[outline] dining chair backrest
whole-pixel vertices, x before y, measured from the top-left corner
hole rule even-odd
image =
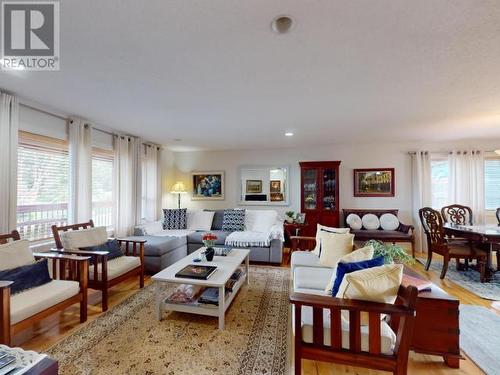
[[[473,225],[473,215],[472,210],[470,207],[458,204],[453,204],[448,206],[442,207],[441,212],[442,217],[445,223],[450,223],[460,225]]]
[[[500,225],[500,207],[498,208],[497,208],[496,212],[496,216],[499,227]]]
[[[430,247],[434,245],[442,245],[446,244],[444,231],[443,220],[441,215],[438,211],[433,209],[430,207],[424,207],[419,210],[419,216],[422,226],[427,237],[428,245]]]

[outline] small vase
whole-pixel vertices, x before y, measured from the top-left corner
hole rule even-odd
[[[208,247],[205,251],[205,254],[207,261],[212,261],[214,257],[215,253],[215,251],[212,247]]]

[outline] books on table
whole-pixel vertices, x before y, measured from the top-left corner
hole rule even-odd
[[[215,272],[217,268],[216,266],[194,265],[188,265],[181,270],[175,274],[175,277],[197,279],[206,280]]]

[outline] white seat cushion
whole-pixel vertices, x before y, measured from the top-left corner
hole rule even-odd
[[[127,272],[139,266],[140,266],[140,258],[132,256],[121,256],[121,257],[110,260],[107,263],[107,268],[108,280],[111,280],[126,273]],[[98,280],[102,280],[102,267],[100,262],[98,268]],[[94,271],[94,267],[92,264],[89,268],[89,277],[93,279]]]
[[[313,309],[309,306],[303,306],[301,314],[302,326],[302,340],[307,343],[313,343]],[[396,335],[385,321],[381,321],[381,351],[383,354],[392,355],[394,350],[394,346],[396,341]],[[331,346],[330,319],[330,309],[323,309],[323,322],[324,344],[328,346]],[[369,349],[369,330],[368,326],[361,326],[361,350],[367,352]],[[349,323],[342,321],[341,320],[342,340],[342,348],[349,349]],[[293,312],[292,317],[292,326],[295,334],[295,315]],[[296,311],[294,307],[292,311]]]
[[[196,231],[184,229],[180,229],[178,230],[163,230],[160,232],[155,233],[154,236],[167,237],[186,237],[191,234],[195,233]]]
[[[78,294],[80,289],[79,283],[75,281],[57,280],[52,280],[51,282],[25,291],[14,295],[11,298],[11,310],[10,314],[11,318],[11,324],[15,324],[38,313],[59,303]]]
[[[307,267],[297,267],[294,271],[293,279],[294,283],[294,291],[296,288],[301,289],[309,289],[325,291],[324,290],[336,269],[329,268]]]
[[[306,251],[296,251],[292,253],[290,262],[292,271],[298,266],[311,267],[325,267],[320,264],[319,260],[320,258],[312,252]]]
[[[25,240],[19,240],[17,241],[12,241],[5,244],[0,245],[0,271],[14,269],[26,265],[34,263],[35,259],[31,250],[29,247],[29,242]]]
[[[75,230],[70,230],[66,232],[61,232],[60,235],[62,244],[65,249],[69,249],[74,250],[84,247],[88,247],[101,245],[107,242],[108,238],[107,232],[105,227],[94,227],[96,228],[91,228]]]

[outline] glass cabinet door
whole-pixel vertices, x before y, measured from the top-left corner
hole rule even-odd
[[[313,210],[317,208],[317,197],[318,193],[317,182],[317,169],[306,169],[303,173],[303,195],[304,205],[305,209],[309,210]]]
[[[336,207],[335,196],[337,179],[335,170],[330,168],[323,169],[322,184],[323,195],[322,198],[322,203],[323,209],[328,210],[334,210]]]

